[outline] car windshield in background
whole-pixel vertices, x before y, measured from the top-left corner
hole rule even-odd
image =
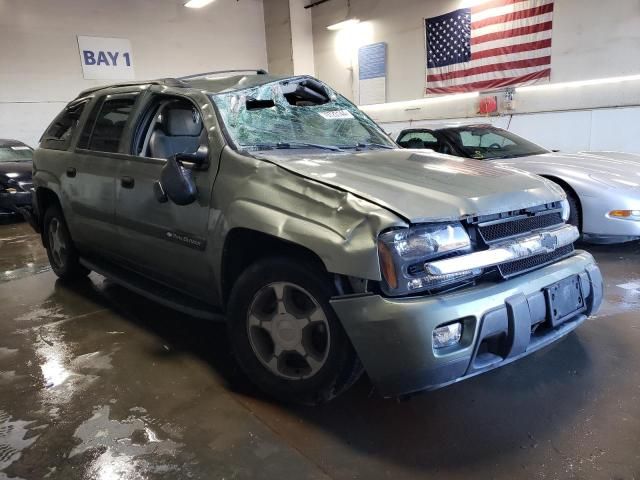
[[[319,149],[327,151],[339,151],[347,149],[397,148],[375,123],[350,102],[327,87],[313,79],[302,78],[271,83],[248,89],[210,96],[219,110],[227,131],[238,148],[244,150],[301,149]]]
[[[476,127],[463,127],[461,128],[454,128],[445,130],[445,133],[464,153],[468,158],[484,159],[511,158],[548,153],[546,149],[512,133],[498,128]]]
[[[32,151],[30,147],[17,145],[19,146],[0,146],[0,162],[9,162],[32,161]]]

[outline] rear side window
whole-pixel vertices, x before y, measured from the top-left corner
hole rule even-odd
[[[130,115],[134,107],[137,95],[134,94],[130,95],[125,95],[112,98],[107,97],[94,108],[86,124],[79,142],[78,147],[101,152],[117,152],[125,128]]]
[[[76,128],[81,115],[88,101],[83,101],[68,106],[58,115],[47,129],[41,138],[40,145],[43,148],[59,150],[67,150],[70,145],[71,139]]]

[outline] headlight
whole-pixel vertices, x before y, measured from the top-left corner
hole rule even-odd
[[[425,290],[438,288],[479,275],[481,270],[471,270],[450,275],[429,275],[424,268],[424,262],[455,252],[468,253],[471,249],[471,243],[468,235],[460,222],[419,225],[406,229],[393,230],[380,235],[378,242],[378,248],[382,275],[384,279],[383,290],[390,295],[400,295]]]
[[[561,206],[562,210],[561,213],[563,222],[567,222],[570,216],[570,206],[569,202],[565,197],[565,199],[561,201]]]

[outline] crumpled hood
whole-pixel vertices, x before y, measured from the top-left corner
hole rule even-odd
[[[626,177],[640,172],[640,155],[631,153],[613,152],[582,152],[573,154],[557,152],[551,152],[545,154],[490,161],[494,164],[511,166],[542,174],[557,171],[578,171],[585,174],[604,176],[612,175]]]
[[[505,166],[493,165],[487,162],[416,150],[398,149],[394,150],[380,150],[352,153],[310,154],[304,155],[291,151],[261,153],[256,157],[265,159],[291,171],[350,192],[387,208],[413,222],[453,220],[466,216],[483,215],[524,208],[560,200],[563,195],[559,188],[539,177]]]

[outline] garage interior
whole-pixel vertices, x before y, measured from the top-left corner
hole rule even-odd
[[[240,372],[229,347],[225,321],[208,322],[160,305],[96,273],[77,283],[62,282],[52,271],[40,236],[20,215],[0,215],[0,480],[184,478],[203,479],[383,479],[467,478],[640,479],[640,243],[600,244],[578,241],[576,248],[592,253],[603,274],[605,296],[599,312],[559,342],[503,367],[435,391],[383,399],[365,373],[350,390],[327,404],[311,407],[280,403],[261,392]],[[524,1],[553,6],[549,75],[536,82],[460,93],[428,95],[425,19],[484,4],[477,0],[216,0],[188,9],[184,0],[41,1],[35,0],[0,0],[0,138],[16,139],[34,148],[56,115],[83,90],[109,83],[183,77],[201,72],[249,68],[283,76],[312,75],[355,103],[394,139],[401,130],[427,128],[436,124],[486,124],[509,131],[557,153],[620,152],[629,153],[627,182],[640,185],[640,67],[640,2],[632,0],[605,3],[594,0],[485,0],[502,8]],[[78,37],[128,39],[132,55],[133,71],[88,79]],[[361,79],[363,53],[370,45],[384,45],[383,75]],[[485,98],[494,99],[490,111],[481,110]]]

